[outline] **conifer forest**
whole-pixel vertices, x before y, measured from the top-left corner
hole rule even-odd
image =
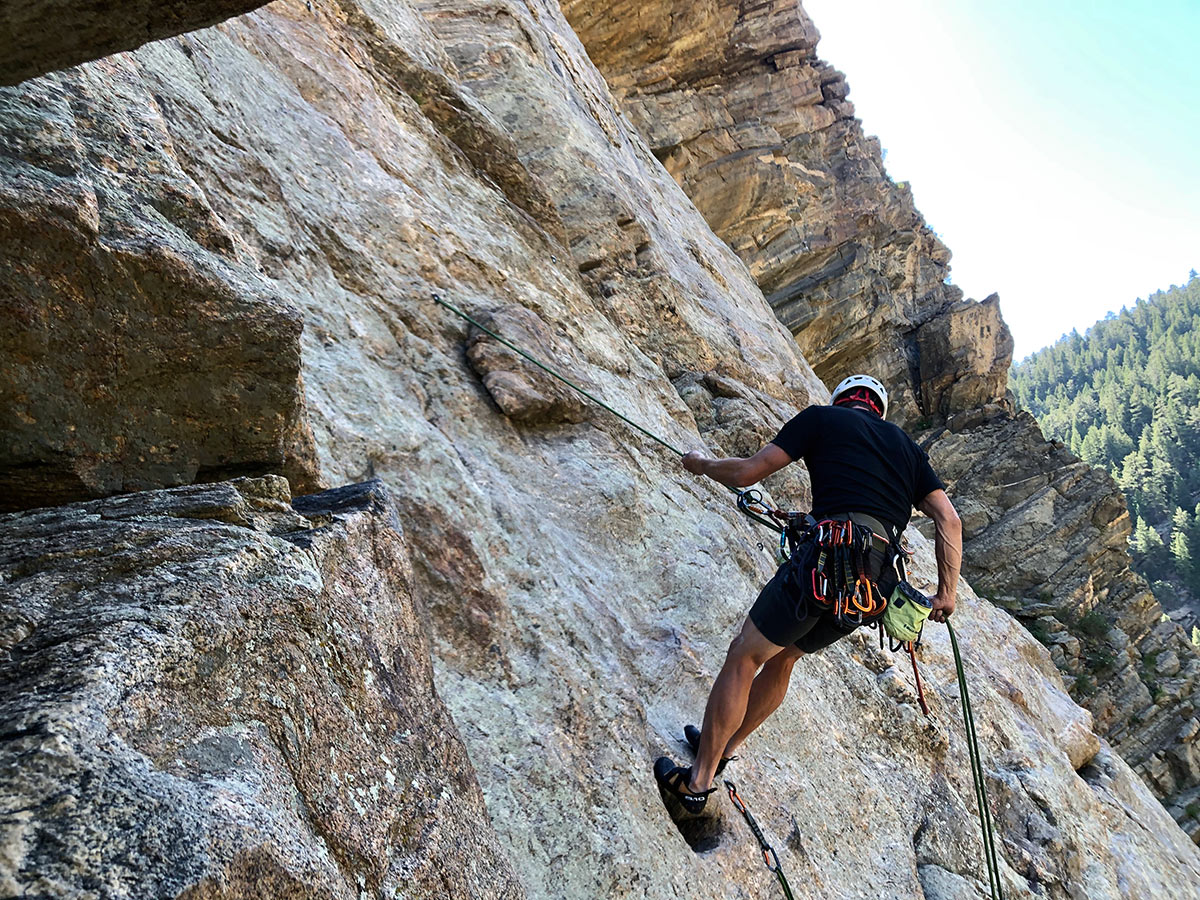
[[[1125,494],[1135,526],[1131,540],[1135,564],[1150,583],[1163,606],[1193,624],[1200,594],[1200,278],[1193,269],[1186,285],[1159,292],[1094,324],[1082,336],[1075,331],[1013,366],[1009,382],[1019,404],[1037,417],[1047,437],[1063,441],[1086,462],[1108,469]]]

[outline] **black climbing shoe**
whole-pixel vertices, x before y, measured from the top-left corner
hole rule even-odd
[[[715,787],[703,792],[694,794],[688,791],[687,786],[691,778],[691,768],[678,766],[668,757],[663,756],[657,759],[654,765],[654,776],[662,792],[675,798],[686,812],[693,815],[699,815],[703,813],[708,796],[716,791]]]
[[[690,724],[685,726],[683,730],[685,741],[691,749],[694,757],[698,754],[701,736],[701,730],[695,726]],[[729,762],[738,758],[736,755],[732,757],[722,757],[719,762],[715,771],[715,775],[720,775],[723,771]]]

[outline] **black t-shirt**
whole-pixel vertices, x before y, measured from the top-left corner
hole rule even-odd
[[[814,516],[819,517],[855,512],[871,515],[902,530],[907,526],[913,507],[931,492],[945,487],[930,466],[927,454],[899,427],[866,410],[849,407],[810,406],[789,421],[772,441],[795,461],[803,458],[811,476]]]

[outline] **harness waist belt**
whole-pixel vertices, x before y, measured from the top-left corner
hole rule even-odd
[[[896,528],[868,514],[853,512],[824,516],[819,518],[848,519],[856,524],[868,528],[879,538],[883,540],[883,545],[878,547],[879,541],[874,542],[881,551],[887,551],[898,537]]]

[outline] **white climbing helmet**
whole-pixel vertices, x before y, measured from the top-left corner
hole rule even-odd
[[[881,417],[886,418],[888,406],[888,394],[882,383],[874,377],[864,374],[856,374],[848,377],[839,383],[832,393],[831,404],[836,404],[840,396],[856,388],[865,388],[872,392],[879,400],[882,406]]]

